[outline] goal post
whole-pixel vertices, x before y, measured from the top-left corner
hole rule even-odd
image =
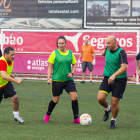
[[[32,77],[40,75],[46,78],[48,63],[48,59],[50,54],[56,49],[57,49],[56,44],[57,38],[60,36],[65,36],[65,37],[67,41],[66,48],[72,50],[77,60],[77,68],[74,74],[81,77],[82,73],[82,66],[81,61],[78,61],[79,56],[81,48],[84,42],[84,39],[87,38],[92,46],[94,47],[96,55],[96,65],[94,66],[93,73],[93,80],[95,76],[96,77],[103,77],[103,72],[105,63],[104,58],[101,54],[105,48],[106,47],[105,43],[105,39],[110,35],[114,35],[115,36],[117,40],[117,44],[121,46],[126,52],[128,56],[128,75],[129,77],[133,76],[136,71],[135,61],[134,60],[136,55],[139,51],[139,30],[91,30],[87,29],[83,30],[48,30],[14,29],[1,29],[1,47],[2,51],[7,46],[11,46],[15,48],[16,52],[14,67],[14,70],[17,75],[19,74],[23,74],[25,78],[29,76],[27,75],[32,75],[29,77]],[[89,71],[87,70],[85,75],[89,75]]]

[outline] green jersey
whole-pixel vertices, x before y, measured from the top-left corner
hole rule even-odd
[[[121,66],[120,61],[120,51],[123,50],[123,49],[119,47],[117,51],[113,53],[109,52],[111,51],[107,49],[106,51],[105,58],[105,62],[106,62],[103,75],[107,76],[108,77],[112,76],[115,72],[119,70]],[[120,78],[127,77],[127,75],[126,70],[125,72],[115,78]]]
[[[53,73],[52,80],[63,81],[73,80],[73,77],[71,78],[66,77],[68,76],[68,73],[71,73],[71,69],[72,57],[72,52],[70,49],[68,55],[61,55],[58,49],[56,50],[55,51],[55,58],[53,68]]]

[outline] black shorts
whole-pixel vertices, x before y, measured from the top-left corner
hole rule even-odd
[[[86,62],[82,61],[82,71],[86,71],[87,66],[90,72],[91,70],[92,72],[93,68],[92,62]]]
[[[6,98],[10,98],[14,96],[15,95],[16,95],[15,89],[14,88],[11,82],[8,82],[8,83],[4,88],[0,89],[0,103],[3,98],[3,94],[4,96],[5,100]]]
[[[70,81],[60,82],[56,81],[52,81],[52,92],[53,96],[60,96],[62,94],[63,90],[64,88],[67,93],[76,91],[77,93],[75,84],[73,80],[68,80]]]
[[[100,86],[99,91],[102,91],[108,94],[110,93],[108,92],[112,92],[112,96],[118,98],[122,98],[124,92],[126,87],[127,81],[127,77],[121,78],[116,78],[113,83],[114,84],[108,84],[108,81],[109,77],[105,76]]]

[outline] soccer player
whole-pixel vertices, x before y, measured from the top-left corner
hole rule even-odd
[[[15,55],[15,49],[9,46],[4,49],[4,54],[1,58],[0,56],[0,102],[2,101],[3,97],[4,94],[4,98],[11,98],[13,109],[13,113],[15,121],[19,121],[20,123],[24,123],[24,121],[19,115],[19,102],[18,97],[14,88],[11,82],[14,82],[20,84],[24,81],[20,79],[16,79],[15,80],[14,75],[11,74],[13,69],[13,63]]]
[[[131,81],[136,82],[136,72],[131,79]],[[140,80],[140,74],[139,76],[139,82]]]
[[[106,40],[106,48],[103,52],[102,55],[105,56],[105,61],[104,74],[103,72],[104,78],[100,86],[97,98],[100,105],[102,105],[105,109],[105,113],[103,117],[103,121],[107,121],[109,117],[110,112],[112,112],[112,116],[111,121],[109,128],[112,129],[116,128],[117,122],[116,123],[116,118],[118,114],[119,110],[119,101],[122,97],[125,90],[126,85],[127,81],[127,73],[126,73],[128,61],[127,63],[127,57],[126,53],[121,47],[117,46],[115,37],[111,35],[112,36],[108,36]],[[106,99],[106,98],[110,91],[111,93],[112,91],[111,106],[109,105],[107,100]]]
[[[136,67],[138,74],[139,75],[140,75],[140,71],[139,62],[140,56],[140,52],[139,52],[136,57],[135,60]]]
[[[73,73],[75,72],[76,68],[76,60],[74,55],[71,50],[67,50],[66,47],[66,40],[64,36],[60,36],[57,40],[57,49],[54,51],[53,51],[48,60],[49,64],[48,68],[47,83],[50,84],[52,83],[52,92],[53,96],[52,99],[49,104],[47,113],[46,114],[44,118],[44,122],[46,123],[50,120],[50,116],[54,108],[58,102],[61,94],[62,94],[64,88],[68,94],[69,94],[72,102],[72,108],[74,116],[74,123],[80,123],[80,119],[78,117],[79,110],[78,106],[77,95],[76,87],[73,78]],[[52,81],[51,80],[51,74],[53,68]],[[73,65],[72,70],[71,68],[71,64]],[[64,113],[65,112],[61,113],[64,114]]]
[[[2,55],[2,53],[0,48],[0,58]]]
[[[92,69],[93,71],[93,65],[95,65],[95,61],[96,55],[95,54],[94,47],[89,44],[89,40],[87,39],[85,39],[84,42],[85,45],[82,46],[81,51],[79,58],[79,62],[82,56],[82,82],[81,80],[80,84],[86,83],[85,82],[86,68],[88,67],[90,74],[90,84],[92,84],[92,78],[93,74]],[[94,59],[92,58],[94,55]]]

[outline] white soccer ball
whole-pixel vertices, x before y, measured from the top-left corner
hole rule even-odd
[[[90,125],[92,121],[92,118],[89,114],[85,113],[81,115],[80,118],[80,124],[83,125]]]

